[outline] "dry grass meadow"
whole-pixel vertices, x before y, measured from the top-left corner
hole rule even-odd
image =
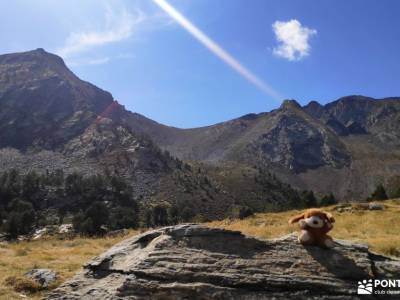
[[[71,277],[80,270],[83,264],[93,257],[101,253],[119,241],[137,233],[131,230],[127,235],[111,238],[88,238],[80,237],[69,240],[64,240],[53,237],[46,239],[13,243],[0,243],[0,299],[40,299],[48,291],[38,291],[38,287],[32,282],[24,278],[24,273],[33,268],[48,268],[59,272],[59,279],[56,285]],[[333,206],[324,209],[332,212],[336,219],[335,226],[331,234],[334,238],[351,240],[368,243],[373,251],[387,255],[400,257],[400,199],[381,202],[386,206],[384,210],[376,211],[357,209],[347,212],[337,212]],[[207,223],[207,226],[224,228],[241,231],[245,234],[265,239],[281,236],[297,230],[296,225],[287,225],[289,217],[300,212],[296,210],[277,213],[261,213],[242,220],[226,220]]]
[[[93,257],[101,253],[124,238],[137,233],[131,230],[127,235],[110,238],[89,238],[79,237],[72,239],[59,239],[55,237],[32,241],[26,241],[15,243],[0,243],[0,299],[40,299],[47,292],[39,290],[37,285],[32,281],[25,279],[24,274],[28,271],[34,268],[46,268],[54,270],[59,273],[59,277],[58,281],[54,286],[73,276],[76,272],[80,270],[83,264]]]
[[[347,212],[337,212],[333,206],[321,208],[332,213],[336,220],[333,230],[329,233],[333,238],[350,240],[367,243],[372,251],[387,255],[400,257],[400,199],[379,202],[385,205],[385,210],[369,210],[357,209],[358,204],[353,204],[354,210]],[[278,237],[298,230],[297,224],[291,225],[288,224],[288,218],[301,212],[300,209],[276,213],[261,213],[242,220],[227,220],[211,222],[207,224],[209,226],[241,231],[245,234],[265,239]]]

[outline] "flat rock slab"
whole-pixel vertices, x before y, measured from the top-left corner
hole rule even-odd
[[[243,300],[268,299],[357,299],[356,290],[358,281],[371,278],[400,278],[400,261],[368,252],[368,246],[345,241],[335,241],[334,249],[324,249],[316,247],[305,247],[299,244],[295,234],[272,240],[261,240],[246,236],[239,232],[201,226],[194,224],[184,224],[150,231],[123,241],[88,263],[81,272],[48,295],[47,299],[143,299],[147,300],[198,299],[239,299]]]

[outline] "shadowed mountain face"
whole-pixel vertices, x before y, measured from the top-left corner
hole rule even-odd
[[[36,146],[47,149],[52,149],[80,133],[103,111],[113,102],[111,94],[77,78],[72,72],[68,70],[60,57],[47,53],[43,49],[17,54],[0,55],[0,102],[1,106],[0,115],[0,147],[10,146],[25,150],[28,146]]]
[[[66,67],[62,59],[41,49],[32,51],[12,54],[0,55],[0,170],[16,168],[24,172],[31,170],[41,172],[61,169],[68,173],[77,171],[85,175],[108,172],[113,172],[128,180],[134,188],[136,197],[145,201],[157,202],[164,201],[184,207],[188,206],[196,214],[207,219],[226,217],[238,202],[246,206],[246,200],[239,199],[239,194],[229,187],[230,180],[225,183],[227,176],[218,174],[195,163],[189,165],[165,152],[151,140],[154,136],[159,141],[169,142],[174,135],[178,135],[185,131],[161,125],[138,114],[132,113],[126,110],[114,100],[111,94],[79,79]],[[262,180],[269,183],[269,189],[265,191],[265,185],[252,181],[252,189],[255,193],[250,200],[252,209],[261,210],[268,204],[287,203],[288,195],[297,193],[268,174],[263,173]],[[256,170],[251,176],[260,176]],[[240,173],[239,178],[249,178]]]

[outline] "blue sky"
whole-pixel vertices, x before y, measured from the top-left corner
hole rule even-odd
[[[207,125],[231,119],[252,112],[268,111],[277,107],[284,98],[293,98],[304,104],[314,99],[324,104],[345,95],[360,94],[375,97],[400,96],[400,17],[400,0],[338,0],[332,1],[308,0],[168,0],[169,4],[177,10],[212,42],[211,51],[152,0],[64,0],[16,0],[10,1],[0,0],[0,53],[24,51],[41,47],[61,55],[72,70],[80,77],[110,91],[117,100],[127,108],[165,124],[180,127],[193,127]]]

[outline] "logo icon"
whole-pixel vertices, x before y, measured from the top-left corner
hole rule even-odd
[[[373,286],[372,279],[367,280],[359,281],[358,280],[358,285],[357,294],[362,294],[367,295],[372,294],[373,290]]]

